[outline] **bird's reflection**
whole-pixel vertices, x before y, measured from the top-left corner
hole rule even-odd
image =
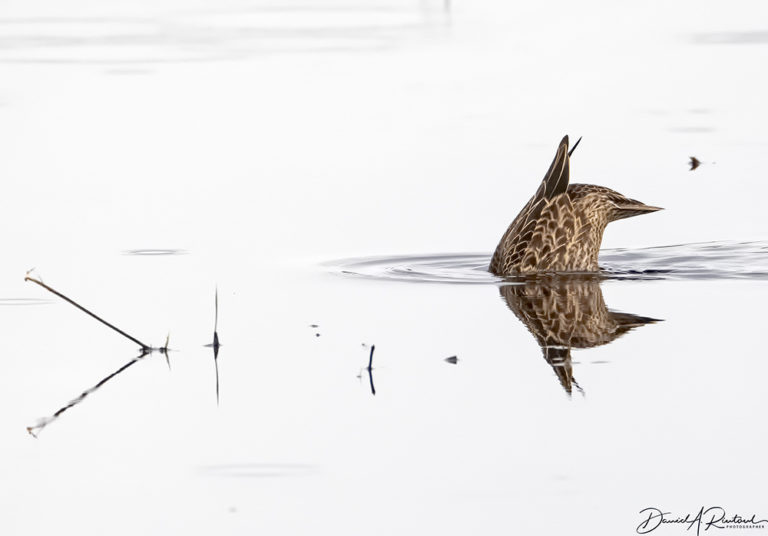
[[[612,311],[606,307],[601,290],[599,275],[573,275],[531,278],[520,283],[501,286],[500,292],[507,305],[529,330],[541,347],[544,358],[552,367],[561,385],[570,396],[574,387],[581,390],[573,375],[571,356],[571,348],[587,349],[607,344],[636,327],[660,321],[652,318]]]

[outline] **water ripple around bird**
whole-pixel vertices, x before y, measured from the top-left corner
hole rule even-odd
[[[601,275],[607,279],[630,280],[675,280],[736,279],[757,280],[768,279],[768,242],[762,241],[743,242],[733,241],[720,241],[631,249],[626,248],[602,250],[600,256]],[[515,281],[514,279],[497,277],[487,271],[490,255],[483,253],[448,253],[444,254],[385,256],[346,259],[325,263],[333,273],[371,279],[423,283],[474,284],[496,284]]]

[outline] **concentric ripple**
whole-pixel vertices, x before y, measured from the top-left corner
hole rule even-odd
[[[600,252],[601,275],[607,279],[674,280],[697,279],[768,279],[768,242],[758,241],[754,242],[714,242],[685,244],[635,249],[609,249]],[[402,256],[384,256],[346,259],[325,264],[334,272],[349,276],[382,280],[428,283],[469,284],[497,284],[514,280],[495,276],[486,271],[490,261],[490,254],[467,253]]]
[[[486,254],[436,254],[416,256],[385,256],[347,259],[327,264],[334,272],[358,277],[398,281],[465,284],[482,284],[497,283],[501,279],[486,271],[491,258]]]
[[[178,255],[182,255],[186,254],[186,251],[182,249],[136,249],[132,250],[123,251],[125,255],[142,256],[163,256]]]

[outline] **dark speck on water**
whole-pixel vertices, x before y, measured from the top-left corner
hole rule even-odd
[[[701,162],[696,157],[692,156],[691,155],[689,164],[690,166],[690,171],[692,171],[696,169],[700,166]]]

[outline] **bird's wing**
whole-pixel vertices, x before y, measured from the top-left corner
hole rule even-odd
[[[544,208],[550,204],[551,200],[560,194],[565,193],[568,187],[569,179],[569,161],[568,148],[569,140],[567,134],[561,141],[554,159],[535,194],[518,216],[513,223],[510,230],[515,239],[514,246],[508,258],[513,265],[517,264],[522,258],[534,234],[538,220]]]
[[[568,150],[569,140],[567,134],[561,141],[554,159],[537,192],[536,197],[538,197],[543,188],[542,196],[549,200],[553,198],[557,195],[566,191],[569,183],[569,157]]]

